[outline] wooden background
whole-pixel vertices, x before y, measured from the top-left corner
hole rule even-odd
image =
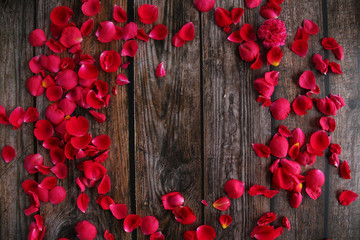
[[[227,36],[214,22],[214,10],[202,14],[196,10],[191,0],[101,0],[101,12],[94,19],[96,23],[112,19],[113,4],[117,4],[128,10],[128,20],[138,23],[137,8],[145,3],[159,6],[159,17],[156,23],[166,24],[170,35],[163,41],[140,42],[137,56],[131,62],[128,70],[122,72],[128,74],[131,84],[118,88],[119,94],[111,99],[111,106],[103,111],[107,116],[107,123],[100,124],[95,122],[85,109],[77,112],[90,118],[92,135],[110,134],[112,139],[110,158],[105,162],[112,182],[111,196],[118,202],[126,203],[132,212],[142,216],[155,215],[160,221],[160,229],[168,239],[180,239],[185,230],[194,230],[199,224],[209,224],[215,227],[218,239],[250,239],[250,233],[258,218],[265,212],[274,211],[279,217],[288,216],[292,230],[285,232],[279,239],[360,239],[360,200],[347,207],[341,206],[337,199],[338,192],[347,188],[360,194],[360,110],[359,85],[360,65],[360,9],[358,0],[284,0],[280,17],[286,24],[288,36],[282,61],[279,67],[273,68],[266,66],[256,71],[250,69],[250,64],[240,60],[236,45],[226,40]],[[290,128],[300,127],[308,134],[319,128],[317,122],[321,114],[314,109],[305,116],[292,115],[284,121],[277,121],[271,118],[268,108],[262,108],[255,100],[257,96],[252,84],[253,80],[271,69],[280,71],[279,85],[275,88],[274,99],[285,97],[290,101],[303,92],[296,84],[299,75],[306,70],[315,71],[317,82],[321,89],[320,98],[332,93],[341,94],[347,104],[335,117],[338,129],[332,134],[332,141],[341,144],[343,152],[340,158],[348,160],[352,173],[352,180],[346,180],[339,177],[338,169],[328,165],[327,157],[317,158],[316,164],[305,169],[318,168],[325,172],[326,182],[322,189],[323,193],[317,201],[310,199],[305,192],[302,205],[296,210],[289,206],[287,193],[283,191],[272,200],[259,196],[251,197],[247,193],[241,198],[233,201],[230,209],[226,212],[235,218],[233,224],[223,231],[217,221],[221,213],[210,206],[206,207],[199,203],[204,198],[210,203],[224,195],[223,184],[230,178],[236,178],[246,182],[246,191],[252,184],[261,184],[270,187],[269,160],[257,158],[250,145],[255,142],[267,143],[282,123]],[[73,20],[78,26],[88,18],[81,13],[81,0],[1,0],[0,37],[0,104],[10,112],[17,106],[38,108],[42,115],[48,103],[44,96],[34,99],[26,90],[26,79],[32,75],[27,65],[32,56],[50,52],[46,48],[33,48],[27,41],[29,33],[36,28],[43,28],[49,37],[49,15],[54,6],[67,5],[74,10]],[[28,225],[34,218],[25,216],[23,210],[29,206],[29,199],[22,190],[21,183],[29,177],[41,181],[42,175],[29,175],[23,167],[23,161],[26,155],[38,152],[44,155],[49,164],[49,155],[33,137],[33,124],[25,124],[18,130],[12,130],[10,126],[0,125],[0,148],[8,144],[14,146],[17,152],[17,158],[8,164],[0,160],[0,239],[27,239]],[[95,201],[97,195],[96,190],[87,190],[91,200],[88,210],[85,215],[76,208],[76,199],[80,191],[74,181],[79,174],[74,161],[69,161],[69,176],[59,183],[69,191],[66,200],[59,205],[41,203],[40,213],[45,217],[46,234],[44,238],[53,240],[62,237],[75,238],[74,227],[78,221],[86,219],[97,225],[99,240],[106,229],[115,234],[116,239],[148,239],[140,233],[126,234],[122,229],[122,222],[112,217],[109,211],[102,211]],[[325,36],[334,37],[344,47],[345,57],[341,64],[344,75],[329,74],[325,77],[317,72],[311,63],[312,54],[319,53],[333,62],[333,54],[323,49],[319,42]],[[184,226],[177,223],[170,211],[164,211],[159,197],[171,191],[180,191],[186,198],[185,204],[191,207],[199,218],[192,226]],[[309,40],[309,51],[306,58],[300,58],[289,50],[297,29],[306,17],[319,24],[320,32]],[[244,7],[244,0],[217,0],[216,6],[225,8],[242,7],[245,12],[237,29],[245,23],[250,23],[257,29],[265,21],[259,14],[259,8],[250,10]],[[171,45],[171,38],[187,21],[193,21],[196,31],[196,38],[179,49]],[[102,51],[112,49],[121,50],[122,40],[106,44],[99,43],[94,37],[88,37],[83,43],[84,52],[98,57]],[[156,78],[153,71],[161,60],[165,63],[167,74],[165,78]],[[101,72],[99,79],[106,80],[113,86],[115,75]],[[148,33],[153,25],[139,24]]]

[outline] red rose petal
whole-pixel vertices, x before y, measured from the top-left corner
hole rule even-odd
[[[321,117],[320,122],[320,123],[322,130],[329,131],[327,132],[332,132],[334,131],[336,127],[336,123],[334,119],[333,118],[328,116],[323,116],[325,117]]]
[[[33,107],[29,107],[26,111],[25,115],[24,116],[24,120],[22,121],[27,122],[33,122],[37,121],[39,117],[39,113],[37,109]]]
[[[254,8],[259,6],[261,2],[261,0],[245,0],[246,7],[250,9]]]
[[[244,10],[243,8],[233,8],[231,12],[231,18],[234,24],[240,23],[238,22],[240,21],[242,14],[243,16]]]
[[[68,27],[64,28],[61,35],[60,42],[64,47],[69,48],[77,44],[79,44],[81,43],[83,39],[80,30],[76,27]]]
[[[248,192],[250,196],[263,195],[267,190],[268,192],[268,188],[264,186],[258,185],[253,185],[249,190]]]
[[[251,62],[255,60],[258,56],[260,52],[260,48],[259,48],[258,44],[252,41],[247,41],[239,46],[239,52],[241,59],[247,62]]]
[[[289,144],[286,138],[278,134],[275,134],[269,144],[269,146],[271,151],[271,155],[275,156],[279,158],[283,158],[286,157],[289,148]]]
[[[317,24],[310,20],[306,19],[305,19],[303,23],[304,28],[310,35],[314,35],[318,33],[319,32],[319,28]]]
[[[14,159],[16,154],[15,149],[12,147],[8,145],[6,146],[2,149],[2,157],[6,163],[8,163]]]
[[[329,96],[331,100],[334,104],[337,110],[341,109],[340,108],[345,106],[346,105],[343,98],[339,95],[330,94],[330,96]]]
[[[284,137],[292,137],[292,134],[290,130],[285,126],[284,125],[280,125],[278,129],[279,134]]]
[[[196,231],[185,231],[183,235],[183,239],[186,240],[197,240],[196,235]]]
[[[230,198],[224,197],[222,197],[220,198],[213,203],[213,207],[221,211],[225,211],[230,207],[231,203],[229,199]]]
[[[257,155],[257,156],[262,157],[266,157],[267,159],[270,155],[271,151],[269,147],[263,144],[254,143],[253,145],[252,143],[252,147]]]
[[[231,224],[233,220],[231,216],[229,215],[224,214],[226,215],[222,215],[219,217],[219,221],[223,229],[225,229]]]
[[[115,4],[114,6],[113,15],[114,20],[120,23],[125,22],[127,22],[127,12],[121,8],[121,7]]]
[[[84,135],[80,137],[72,137],[71,140],[71,144],[74,148],[79,149],[83,149],[90,143],[92,139],[91,135],[87,134]]]
[[[280,192],[277,190],[266,190],[263,195],[266,197],[271,199],[272,198]]]
[[[89,112],[94,118],[98,123],[103,123],[106,119],[106,115],[102,113],[97,112],[93,110],[90,110]]]
[[[244,182],[240,181],[236,179],[231,179],[227,181],[224,186],[224,189],[229,198],[235,199],[239,198],[244,194],[245,188]]]
[[[26,84],[29,91],[31,95],[37,97],[37,96],[41,96],[44,93],[45,89],[42,85],[42,80],[43,80],[41,76],[39,75],[35,75],[37,76],[33,76],[27,79],[27,83]]]
[[[63,111],[55,104],[54,105],[50,105],[46,108],[45,112],[45,116],[54,126],[59,124],[62,122],[63,122],[65,115]]]
[[[40,120],[36,122],[34,132],[35,137],[39,140],[45,140],[49,138],[53,135],[54,131],[54,129],[51,123],[47,120]]]
[[[241,37],[240,33],[240,29],[239,31],[235,31],[231,33],[228,37],[228,40],[235,43],[242,43],[244,41]]]
[[[263,226],[267,225],[272,222],[276,220],[277,218],[276,214],[272,212],[268,212],[261,216],[259,220],[257,221],[257,225],[259,226]]]
[[[323,39],[321,43],[324,48],[328,50],[333,50],[339,48],[340,46],[334,38],[330,37],[327,37]]]
[[[175,220],[182,224],[188,225],[192,224],[196,221],[196,217],[194,213],[191,208],[190,208],[186,206],[179,206],[179,207],[173,210],[172,212],[175,216]]]
[[[268,98],[270,99],[274,91],[274,87],[273,85],[268,83],[265,79],[266,78],[259,78],[254,81],[254,87],[256,91],[260,93],[263,97]]]
[[[330,157],[329,158],[329,164],[335,166],[337,168],[339,165],[340,161],[337,153],[332,153]]]
[[[179,47],[183,46],[186,42],[186,41],[179,37],[179,33],[177,33],[173,36],[172,41],[172,45],[176,46],[174,47]]]
[[[119,220],[125,218],[127,214],[127,206],[124,204],[111,204],[110,203],[109,208],[115,218]]]
[[[178,192],[172,192],[162,196],[161,198],[163,205],[166,210],[173,210],[180,206],[182,206],[184,202],[184,197]]]
[[[105,175],[102,179],[98,187],[98,193],[101,194],[107,194],[109,192],[111,188],[111,184],[110,179],[108,175]]]
[[[92,29],[94,25],[94,20],[92,19],[88,19],[88,20],[84,22],[81,26],[80,31],[82,35],[82,36],[86,37],[90,32]]]
[[[308,33],[303,27],[299,26],[295,36],[295,40],[303,40],[308,41],[309,37],[309,34]]]
[[[208,225],[200,225],[196,230],[196,236],[197,240],[211,240],[215,239],[216,235],[214,228]]]
[[[55,79],[57,84],[67,90],[73,89],[78,83],[78,74],[72,70],[59,71]]]
[[[106,22],[100,22],[100,25],[96,32],[96,35],[99,42],[106,43],[111,42],[116,37],[117,33],[116,27],[115,26],[113,22],[109,21],[104,21]]]
[[[109,136],[105,135],[100,135],[96,137],[92,140],[92,142],[95,146],[97,148],[100,150],[105,150],[109,148],[111,142]]]
[[[290,206],[293,208],[297,208],[301,205],[302,199],[302,194],[299,192],[290,192]]]
[[[125,41],[129,40],[130,39],[134,39],[137,35],[138,31],[138,27],[134,22],[130,22],[124,26],[122,30],[122,36]]]
[[[287,217],[283,217],[282,221],[282,225],[285,227],[289,230],[291,229],[290,224],[290,223]]]
[[[330,62],[329,64],[331,71],[337,74],[343,74],[342,69],[341,71],[341,66],[335,62]]]
[[[159,222],[156,217],[150,216],[145,216],[144,218],[143,216],[140,227],[141,231],[144,235],[150,235],[154,233],[158,230],[159,226]]]
[[[337,109],[335,104],[330,98],[326,97],[325,98],[319,99],[316,100],[316,106],[319,111],[326,115],[336,115],[337,113]]]
[[[105,230],[104,235],[105,240],[115,240],[115,239],[114,235],[109,232],[109,230]]]
[[[77,201],[77,206],[81,212],[85,213],[87,209],[88,205],[88,204],[90,200],[88,195],[84,193],[82,193],[78,196]]]
[[[65,179],[67,175],[67,167],[64,163],[60,162],[55,165],[55,166],[50,169],[51,172],[55,174],[55,176],[59,179]]]
[[[309,171],[305,178],[306,186],[306,191],[311,198],[315,200],[321,195],[321,188],[323,185],[325,181],[325,177],[322,171],[317,169],[316,169]]]
[[[0,105],[0,124],[6,124],[4,125],[10,124],[9,121],[7,114],[6,116],[6,111],[4,107]],[[25,120],[25,117],[24,118]]]
[[[98,68],[93,64],[87,63],[82,65],[81,65],[79,69],[78,74],[81,79],[91,80],[95,80],[98,78],[99,72]],[[111,64],[112,63],[116,62],[116,64],[119,60],[119,59],[113,59],[112,57],[116,58],[116,56],[109,53],[109,56],[106,56],[107,54],[102,55],[101,53],[100,58],[100,63],[102,68],[106,71],[104,68],[104,62],[102,61],[107,61],[106,65],[105,63],[106,66],[110,65],[110,69],[112,67]],[[111,61],[110,64],[108,61]],[[121,59],[120,59],[120,63],[121,63]],[[119,58],[121,57],[119,56],[118,56]]]
[[[121,56],[125,56],[134,57],[136,55],[138,48],[138,43],[134,40],[129,40],[131,41],[126,41],[121,52]]]
[[[98,0],[86,0],[82,5],[81,9],[84,15],[89,16],[93,16],[97,14],[100,10],[100,1]]]
[[[344,56],[343,47],[339,45],[339,47],[334,49],[332,49],[332,51],[336,58],[340,60],[343,60]]]
[[[320,54],[316,54],[314,55],[312,60],[315,65],[315,68],[323,74],[327,74],[328,70],[328,62],[327,62],[323,60],[321,55]]]
[[[138,13],[139,19],[142,23],[146,24],[150,24],[156,21],[158,17],[158,10],[157,6],[148,4],[142,4],[138,9]]]
[[[302,40],[295,40],[292,45],[292,51],[296,54],[301,57],[305,57],[307,53],[309,45],[308,47],[308,45],[307,40],[304,40],[300,39]]]
[[[245,41],[254,41],[256,40],[256,36],[253,26],[249,24],[245,23],[241,28],[240,30],[240,34],[241,38]]]
[[[205,206],[207,206],[208,205],[206,201],[207,200],[202,199],[204,200],[201,200],[201,203]]]
[[[65,189],[61,186],[57,186],[50,190],[49,193],[49,202],[53,204],[58,204],[63,201],[64,201],[66,197],[66,193]]]
[[[267,64],[269,65],[278,66],[280,63],[283,56],[283,54],[282,50],[278,47],[272,47],[267,54]]]
[[[115,81],[117,85],[122,86],[120,85],[125,85],[129,83],[130,83],[127,77],[125,77],[127,76],[121,73],[120,72],[117,76]]]
[[[263,63],[261,59],[261,55],[259,54],[256,58],[254,63],[251,65],[251,69],[260,69],[263,65]]]
[[[57,164],[61,162],[62,164],[65,160],[64,150],[62,148],[58,147],[55,147],[50,150],[50,156],[52,163],[56,165]]]
[[[219,7],[215,9],[215,21],[218,26],[224,28],[231,25],[232,23],[231,15],[229,11],[223,8]]]
[[[75,228],[76,233],[78,238],[84,240],[92,240],[96,238],[97,234],[97,230],[95,226],[89,222],[85,220],[84,221],[78,222],[78,223]]]
[[[151,233],[150,240],[165,240],[165,237],[160,231],[152,234]]]
[[[68,23],[68,22],[73,14],[73,11],[69,8],[66,6],[60,6],[53,9],[50,15],[50,18],[53,24],[57,25],[55,26],[63,27],[67,25]]]
[[[60,43],[60,41],[57,42],[53,39],[51,39],[46,42],[46,46],[48,46],[50,50],[56,53],[60,53],[64,51],[65,51],[66,48]]]
[[[114,203],[114,200],[108,196],[100,195],[96,202],[101,206],[103,210],[109,210],[111,205],[115,205],[115,206],[111,207],[113,208],[112,214],[118,216],[117,214],[122,215],[124,216],[121,218],[125,218],[127,210],[127,208],[125,212],[126,213],[120,213],[124,211],[121,210],[127,207],[126,206],[125,204],[120,204],[116,205]],[[117,206],[120,205],[122,205],[121,206]]]
[[[340,174],[342,178],[347,179],[351,179],[351,175],[350,174],[351,172],[347,161],[345,160],[340,166]]]
[[[324,131],[317,131],[311,135],[310,141],[311,147],[315,149],[316,150],[320,151],[324,151],[325,149],[329,147],[330,143],[330,139],[326,132]]]
[[[148,42],[150,38],[144,31],[142,28],[140,29],[139,29],[137,33],[136,38],[142,40],[146,42]],[[128,65],[129,64],[131,63],[129,61],[127,65],[125,64],[124,63],[121,67],[126,69]]]
[[[292,104],[293,109],[295,113],[296,114],[301,116],[307,114],[307,110],[308,110],[312,109],[313,105],[313,104],[312,100],[308,97],[303,95],[299,95],[301,96],[296,97]]]
[[[46,97],[47,97],[49,101],[56,101],[60,99],[61,99],[63,92],[62,88],[59,86],[49,86],[51,87],[47,88],[46,93]]]
[[[348,206],[350,204],[358,198],[358,194],[356,194],[356,193],[352,191],[347,190],[345,191],[344,191],[340,194],[339,199],[340,204],[344,206]]]
[[[102,68],[105,72],[113,72],[117,71],[121,64],[121,58],[118,52],[117,52],[113,50],[108,50],[110,51],[105,51],[101,53],[100,58],[100,64]]]
[[[129,214],[131,215],[127,215],[124,221],[124,225],[123,227],[126,233],[127,232],[131,232],[141,225],[142,220],[140,216],[133,214]]]
[[[338,144],[332,143],[330,146],[330,152],[333,153],[341,154],[341,146]]]
[[[194,24],[192,22],[188,22],[182,27],[178,33],[180,38],[186,41],[190,41],[194,39],[195,37],[195,31]]]
[[[279,17],[282,9],[279,5],[274,2],[270,2],[272,1],[268,2],[260,8],[260,14],[265,18],[271,19],[275,19]]]
[[[74,136],[80,137],[86,134],[89,128],[89,123],[87,119],[81,116],[77,117],[72,117],[67,121],[66,125],[66,129],[68,133]]]
[[[317,88],[315,76],[313,72],[308,70],[304,72],[303,72],[299,79],[299,83],[300,87],[305,88],[303,89],[313,90]]]
[[[271,104],[270,109],[271,112],[273,117],[277,120],[283,120],[287,118],[290,112],[290,104],[288,100],[284,98],[280,98],[276,100]]]
[[[298,155],[299,155],[300,149],[299,143],[295,143],[297,144],[292,145],[289,150],[288,155],[289,155],[291,159],[297,159]]]
[[[166,72],[164,68],[163,62],[161,62],[157,67],[155,71],[155,75],[158,77],[164,77],[166,74]]]
[[[29,36],[29,41],[32,46],[36,47],[43,46],[47,41],[46,35],[42,29],[36,29],[32,31]]]
[[[214,8],[215,4],[215,0],[193,0],[193,2],[197,9],[202,12],[206,12],[209,11]]]
[[[162,24],[158,24],[157,26],[156,24],[149,34],[149,37],[156,40],[161,40],[165,39],[168,34],[168,31],[166,26]]]
[[[83,167],[84,175],[87,179],[92,180],[98,181],[99,180],[106,174],[107,170],[106,168],[99,163],[90,161],[85,161]]]

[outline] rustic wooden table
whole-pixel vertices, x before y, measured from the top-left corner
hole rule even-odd
[[[305,192],[302,205],[296,210],[289,206],[287,193],[283,191],[271,200],[261,196],[250,197],[246,192],[242,198],[232,201],[232,207],[226,212],[235,218],[233,224],[223,231],[218,223],[219,211],[209,206],[205,207],[199,203],[204,198],[210,203],[224,195],[223,184],[230,178],[236,178],[245,182],[247,191],[252,184],[261,184],[270,187],[271,177],[268,171],[270,160],[257,157],[251,147],[254,142],[267,143],[282,123],[290,128],[300,127],[308,134],[319,128],[316,123],[321,115],[315,108],[305,116],[292,115],[284,121],[273,120],[268,110],[255,101],[257,94],[253,88],[252,81],[269,70],[268,65],[256,71],[250,69],[250,64],[241,61],[236,45],[226,40],[227,36],[214,22],[214,10],[202,14],[196,10],[191,0],[101,0],[101,12],[94,18],[95,22],[112,20],[112,10],[115,3],[128,10],[129,21],[138,22],[137,8],[144,3],[156,4],[159,8],[158,22],[168,26],[169,36],[163,41],[141,42],[137,56],[133,59],[127,72],[131,84],[119,88],[119,94],[112,98],[110,107],[104,111],[108,120],[102,124],[96,123],[84,109],[79,112],[91,119],[91,131],[94,135],[109,134],[112,140],[110,156],[105,163],[112,182],[111,196],[118,202],[126,203],[134,214],[156,216],[160,221],[160,229],[168,239],[180,239],[185,230],[193,230],[202,222],[216,227],[217,239],[231,240],[250,239],[250,233],[258,218],[264,213],[270,211],[289,218],[292,229],[285,232],[279,239],[360,239],[360,200],[346,207],[339,205],[337,198],[338,192],[348,188],[360,194],[360,100],[359,95],[360,57],[360,6],[357,0],[285,0],[280,17],[286,24],[288,36],[281,65],[275,69],[280,72],[279,83],[272,98],[284,97],[290,100],[303,92],[296,84],[299,75],[306,70],[314,71],[323,97],[331,93],[341,94],[347,104],[335,117],[338,128],[331,135],[333,141],[342,145],[341,159],[347,159],[352,171],[352,180],[346,180],[339,177],[339,170],[329,165],[326,157],[318,157],[315,164],[304,169],[320,168],[325,174],[326,182],[322,189],[323,193],[317,201],[310,199]],[[33,48],[27,41],[29,33],[36,28],[42,28],[49,35],[49,15],[52,9],[59,5],[66,5],[75,10],[73,20],[78,26],[88,18],[81,14],[81,0],[1,0],[0,45],[2,56],[0,60],[0,104],[10,111],[17,106],[27,107],[34,106],[40,110],[42,119],[44,110],[48,103],[45,97],[33,98],[26,89],[26,79],[32,75],[27,65],[32,56],[50,52],[45,48]],[[27,178],[40,179],[41,175],[29,175],[23,166],[23,160],[26,155],[38,152],[49,158],[48,154],[34,138],[33,131],[34,124],[26,124],[16,131],[7,125],[0,125],[0,148],[9,143],[17,149],[17,158],[8,164],[0,160],[0,239],[26,239],[29,225],[33,218],[25,216],[23,210],[29,206],[29,199],[22,190],[21,183]],[[98,239],[102,239],[103,230],[108,229],[119,239],[145,239],[141,233],[126,234],[122,229],[122,222],[113,218],[109,211],[103,211],[95,202],[97,195],[96,190],[87,190],[91,200],[88,210],[85,215],[76,208],[76,199],[79,193],[75,180],[79,175],[74,161],[68,161],[69,172],[68,177],[60,182],[68,191],[67,199],[59,205],[41,204],[40,213],[45,217],[46,239],[75,236],[73,228],[78,221],[86,219],[94,223],[99,231]],[[325,76],[317,72],[311,63],[312,54],[318,53],[333,61],[335,56],[321,47],[320,40],[327,36],[334,37],[345,49],[345,59],[340,62],[344,75],[329,74]],[[169,211],[164,211],[159,197],[171,191],[180,191],[185,196],[186,204],[192,208],[198,217],[197,222],[189,227],[177,223]],[[309,52],[305,58],[300,58],[289,50],[297,29],[306,18],[318,23],[321,32],[309,39]],[[259,8],[251,10],[244,7],[244,0],[218,0],[216,5],[228,9],[235,7],[245,8],[245,13],[239,24],[250,23],[256,29],[265,21],[259,14]],[[172,47],[171,37],[187,21],[193,21],[196,31],[196,38],[181,48]],[[123,43],[118,41],[103,45],[93,37],[84,39],[83,51],[98,57],[100,52],[111,49],[120,50]],[[167,77],[159,79],[154,76],[154,70],[160,61],[166,62]],[[101,72],[100,78],[114,85],[115,74]],[[152,27],[141,25],[147,33]]]

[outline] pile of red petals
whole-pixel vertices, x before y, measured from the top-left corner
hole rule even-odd
[[[282,235],[283,231],[283,227],[281,226],[280,226],[276,228],[274,226],[268,225],[273,222],[277,219],[277,218],[276,214],[272,212],[267,212],[269,213],[266,213],[262,216],[260,218],[257,222],[257,226],[255,226],[251,233],[251,237],[260,240],[272,240],[277,238]],[[289,231],[290,227],[290,224],[286,217],[284,217],[282,223],[286,223],[284,225]]]
[[[292,51],[296,54],[301,57],[305,57],[307,54],[308,49],[309,45],[308,46],[309,35],[315,35],[319,32],[319,28],[317,24],[312,21],[308,19],[305,19],[302,26],[299,27],[295,36],[295,40],[292,44]]]

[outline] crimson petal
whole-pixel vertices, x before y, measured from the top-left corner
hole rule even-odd
[[[151,235],[157,231],[159,227],[159,222],[156,217],[150,216],[145,216],[144,218],[143,216],[140,227],[141,231],[144,235]]]
[[[98,187],[98,193],[101,194],[106,194],[110,191],[111,187],[111,184],[110,179],[108,175],[104,175],[104,176],[101,181]]]
[[[230,208],[231,203],[229,199],[230,198],[224,197],[222,197],[220,198],[213,203],[213,207],[221,211],[225,211]]]
[[[127,20],[127,12],[124,10],[119,6],[115,4],[114,6],[113,15],[114,20],[120,23],[128,21]]]
[[[270,109],[271,112],[273,117],[277,120],[283,120],[287,118],[290,112],[290,104],[288,100],[284,98],[280,98],[276,100],[271,104]]]
[[[340,204],[344,206],[348,206],[350,204],[358,198],[358,194],[356,194],[356,193],[352,191],[347,190],[345,191],[344,191],[340,194],[339,199]]]
[[[126,233],[127,232],[131,232],[141,225],[142,220],[140,216],[133,214],[129,214],[131,215],[127,215],[124,221],[124,223],[123,227]]]
[[[223,229],[225,229],[231,224],[233,220],[231,216],[226,214],[225,215],[221,215],[219,218],[219,221]]]
[[[124,204],[111,204],[110,203],[109,208],[115,218],[119,220],[125,218],[127,214],[127,206]]]
[[[190,208],[186,206],[180,206],[172,211],[172,212],[175,216],[175,220],[182,224],[188,225],[192,224],[196,221],[196,217],[194,213],[191,208]]]
[[[93,16],[97,14],[100,10],[100,1],[98,0],[88,0],[84,2],[81,8],[82,11],[84,15],[89,16]]]
[[[149,34],[149,37],[156,40],[164,40],[168,34],[168,31],[166,26],[162,24],[158,24],[157,26],[156,24]]]
[[[206,12],[209,11],[214,8],[215,4],[215,0],[193,0],[193,2],[197,9],[202,12]]]
[[[80,116],[78,117],[72,117],[67,121],[66,125],[66,129],[68,133],[74,136],[80,137],[86,134],[89,128],[89,123],[87,119],[84,117]]]
[[[61,186],[57,186],[50,190],[49,193],[49,202],[53,204],[58,204],[63,201],[64,201],[66,197],[66,193],[65,189]]]
[[[47,41],[46,35],[42,29],[36,29],[32,31],[29,36],[29,41],[32,46],[36,47],[43,46]]]
[[[196,236],[197,240],[211,240],[215,239],[216,235],[214,228],[208,225],[200,225],[196,230]]]
[[[94,25],[94,20],[92,19],[88,19],[88,20],[84,22],[81,26],[80,31],[82,35],[82,36],[86,37],[90,32],[92,29]]]
[[[125,56],[134,57],[136,55],[138,48],[138,43],[134,40],[129,40],[131,41],[126,41],[121,52],[121,56]]]
[[[12,146],[6,145],[8,146],[3,147],[2,152],[2,154],[1,152],[3,158],[6,163],[8,163],[14,159],[16,154],[15,150]]]
[[[88,195],[84,193],[82,193],[78,196],[77,201],[77,205],[80,211],[84,213],[86,212],[88,205],[88,204],[90,200]]]
[[[155,71],[155,75],[158,77],[164,77],[166,74],[166,72],[164,68],[163,62],[161,62],[157,67]]]
[[[310,35],[314,35],[318,33],[319,32],[319,28],[317,24],[312,21],[308,19],[305,19],[303,23],[304,28]]]
[[[87,240],[92,240],[96,238],[97,234],[97,230],[95,226],[89,222],[85,220],[82,221],[77,223],[76,227],[75,228],[75,232],[77,233],[77,237],[80,239]]]
[[[345,160],[340,166],[340,174],[342,178],[347,179],[351,179],[351,175],[350,174],[351,172],[347,161]]]
[[[283,54],[282,50],[278,47],[272,47],[267,54],[267,64],[269,65],[278,66],[280,63],[283,56]]]
[[[182,205],[183,205],[184,201],[184,197],[178,192],[172,192],[162,196],[161,198],[163,205],[166,210],[173,210]]]
[[[245,188],[244,182],[241,181],[236,179],[231,179],[227,181],[224,186],[224,189],[229,198],[235,199],[239,198],[244,194]]]
[[[141,22],[146,24],[150,24],[156,21],[158,17],[158,7],[154,5],[146,4],[142,4],[138,9],[138,13],[139,19]]]
[[[305,57],[307,53],[309,45],[308,47],[308,45],[307,40],[303,40],[301,39],[299,40],[295,40],[292,45],[292,51],[296,54],[301,57]]]

